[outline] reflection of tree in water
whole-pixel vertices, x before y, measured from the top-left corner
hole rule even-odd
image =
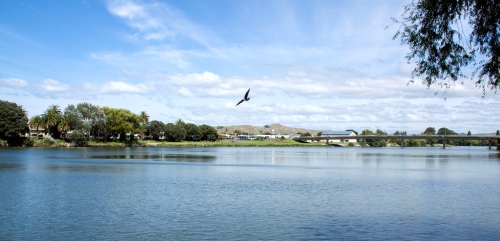
[[[145,154],[133,154],[129,155],[95,155],[85,156],[86,159],[125,159],[148,160],[155,160],[159,161],[163,160],[167,161],[190,162],[212,162],[215,160],[215,156],[209,155],[202,155],[180,154],[151,154],[153,155]]]

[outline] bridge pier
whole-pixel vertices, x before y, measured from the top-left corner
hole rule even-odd
[[[443,139],[443,149],[445,149],[446,145],[446,139]]]
[[[365,139],[362,139],[362,147],[365,148]]]
[[[491,150],[492,142],[491,140],[488,140],[489,144],[488,150]]]
[[[401,143],[400,144],[401,148],[404,148],[404,140],[405,139],[401,138]]]
[[[326,144],[328,148],[329,145],[329,139],[326,139]]]

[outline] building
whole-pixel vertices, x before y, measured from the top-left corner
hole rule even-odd
[[[330,142],[342,142],[340,143],[347,142],[354,142],[357,140],[355,139],[350,139],[347,137],[352,136],[356,136],[356,133],[353,131],[334,131],[328,130],[330,131],[325,131],[321,133],[322,138],[323,137],[334,136],[345,136],[345,138],[335,139],[329,139]]]

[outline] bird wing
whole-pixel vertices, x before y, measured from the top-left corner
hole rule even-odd
[[[248,99],[248,95],[250,90],[250,87],[249,90],[246,92],[245,97],[244,99]]]
[[[242,99],[236,106],[237,106],[243,102],[244,101],[246,100]]]

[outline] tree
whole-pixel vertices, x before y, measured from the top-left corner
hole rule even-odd
[[[49,106],[48,108],[42,116],[46,124],[46,128],[49,136],[51,135],[50,130],[51,127],[57,126],[57,122],[58,123],[61,116],[61,112],[58,105],[51,105],[53,106]]]
[[[184,125],[186,132],[186,140],[189,141],[199,141],[202,137],[202,133],[200,129],[197,125],[190,123],[188,123]]]
[[[386,140],[378,139],[366,139],[366,143],[371,146],[374,147],[383,147],[387,145],[387,144]],[[387,135],[387,133],[379,129],[376,130],[376,132],[372,132],[371,130],[366,129],[362,131],[361,135]]]
[[[16,103],[0,100],[0,139],[6,140],[11,145],[16,145],[20,144],[21,135],[25,135],[25,133],[29,132],[28,119],[25,111],[21,106],[16,104]]]
[[[165,133],[165,125],[163,122],[155,120],[151,121],[147,128],[147,134],[153,136],[153,139],[158,141],[161,136]]]
[[[434,127],[427,127],[426,130],[421,134],[426,135],[435,135],[436,133],[436,131]]]
[[[37,133],[38,135],[39,127],[43,127],[45,123],[44,122],[43,118],[39,115],[36,115],[32,117],[29,122],[30,126],[36,128]]]
[[[218,138],[219,137],[216,129],[212,127],[205,124],[199,126],[199,128],[202,134],[201,140],[212,141],[216,141]]]
[[[92,117],[92,104],[85,102],[84,102],[77,104],[77,107],[76,107],[78,111],[79,117],[82,120],[83,124],[81,127],[81,130],[85,133],[83,134],[90,133],[92,126],[92,121],[91,123]]]
[[[443,127],[439,129],[437,133],[439,135],[457,135],[457,133],[452,130],[451,130],[447,128]]]
[[[411,50],[406,56],[408,62],[415,62],[416,66],[412,73],[411,83],[417,77],[422,77],[422,83],[428,85],[437,84],[446,90],[456,82],[459,78],[466,77],[466,67],[472,67],[471,80],[477,75],[476,86],[482,89],[484,95],[487,88],[498,90],[500,82],[500,33],[500,5],[498,0],[414,0],[404,7],[403,20],[392,19],[394,22],[400,24],[400,28],[392,39],[400,37],[402,44],[407,44]],[[468,27],[463,27],[464,22],[471,27],[470,33],[466,34]],[[450,80],[454,82],[449,84]]]
[[[83,119],[82,121],[79,117],[79,114],[77,109],[74,104],[69,104],[64,110],[64,115],[67,120],[68,120],[70,127],[71,130],[83,130]]]
[[[436,131],[434,127],[427,127],[425,131],[421,134],[426,135],[436,135]],[[426,141],[429,145],[433,146],[433,145],[438,143],[438,140],[431,139],[427,139]]]
[[[126,133],[131,133],[135,131],[142,131],[142,119],[139,115],[135,114],[130,111],[125,109],[117,108],[103,107],[102,109],[106,116],[106,129],[111,132],[120,134],[120,140],[123,141],[125,140]],[[131,139],[134,137],[131,135]]]
[[[177,124],[169,123],[165,125],[165,135],[168,141],[181,141],[185,139],[186,137],[186,132],[183,126],[179,124]]]
[[[65,116],[63,115],[60,120],[59,124],[58,125],[58,130],[65,133],[64,135],[65,139],[67,137],[67,133],[70,129],[70,123],[69,119]]]
[[[471,131],[469,130],[467,134],[467,136],[471,136]]]
[[[143,120],[146,124],[149,122],[149,117],[151,116],[147,115],[148,114],[144,111],[141,111],[140,115]]]

